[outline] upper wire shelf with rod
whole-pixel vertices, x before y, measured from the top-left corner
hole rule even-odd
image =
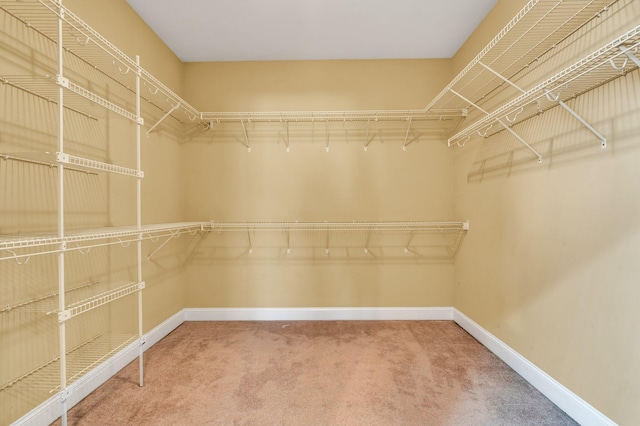
[[[426,261],[453,262],[469,229],[469,222],[411,222],[211,222],[208,241],[203,247],[213,250],[223,262],[231,258],[247,260],[246,255],[252,255],[257,259],[272,255],[274,249],[289,259],[304,260],[312,259],[325,261],[340,260],[413,259]]]
[[[453,136],[449,140],[449,145],[456,144],[460,145],[477,132],[481,136],[490,136],[498,131],[488,133],[495,124],[501,125],[515,136],[541,160],[542,156],[510,128],[553,107],[560,105],[583,124],[599,139],[602,148],[606,148],[606,138],[568,106],[565,102],[637,69],[640,65],[637,54],[640,47],[640,25],[639,25],[596,50],[508,102]]]
[[[143,225],[139,230],[137,226],[90,229],[70,231],[62,238],[53,233],[33,235],[0,235],[0,260],[8,260],[12,259],[19,263],[25,263],[33,256],[45,254],[56,253],[60,251],[59,245],[64,243],[67,251],[74,250],[85,252],[95,247],[120,244],[126,246],[141,239],[155,241],[160,238],[173,238],[186,232],[191,234],[208,229],[210,222],[182,222],[178,223],[170,223]]]
[[[467,111],[470,120],[475,120],[502,102],[507,98],[522,92],[521,81],[533,70],[541,57],[558,46],[557,45],[590,21],[607,12],[618,0],[530,0],[515,16],[425,108],[425,112],[437,109],[454,109]]]

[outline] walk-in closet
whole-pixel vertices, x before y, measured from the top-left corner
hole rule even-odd
[[[182,401],[160,416],[125,414],[127,404],[101,407],[107,417],[89,417],[124,386],[142,414],[155,389],[170,378],[205,398],[185,423],[226,424],[464,424],[469,421],[601,425],[640,423],[639,317],[640,189],[640,2],[636,0],[455,0],[449,6],[402,0],[393,14],[387,2],[247,2],[246,10],[221,2],[186,2],[182,11],[171,1],[113,0],[0,0],[0,424],[26,425],[175,421],[173,410],[189,411]],[[450,20],[449,12],[460,16],[422,44],[450,52],[409,54],[397,39],[376,40],[363,29],[404,28],[411,41],[422,40],[418,22],[432,14]],[[243,402],[242,415],[206,409],[207,387],[226,407]],[[319,49],[329,43],[352,50],[342,56],[322,56]],[[520,392],[535,394],[530,403],[547,411],[535,414],[519,402]],[[330,374],[342,395],[317,392]],[[211,38],[195,35],[210,16]],[[495,403],[500,388],[511,395],[508,403]],[[165,369],[160,361],[184,366],[184,371]],[[238,380],[230,364],[250,376]],[[312,370],[331,364],[335,371]],[[307,43],[295,53],[295,41]],[[420,401],[396,399],[405,394]]]

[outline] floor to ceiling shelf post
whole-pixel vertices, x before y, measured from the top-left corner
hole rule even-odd
[[[58,254],[58,277],[59,319],[60,383],[61,413],[61,421],[63,426],[67,426],[67,397],[66,360],[66,324],[63,314],[65,310],[65,252],[66,244],[64,240],[65,233],[64,226],[64,165],[59,163],[58,172],[58,214],[57,218],[58,236],[60,239],[60,250]],[[58,152],[64,152],[64,88],[58,85]],[[64,72],[63,55],[63,19],[65,10],[60,2],[60,9],[57,21],[58,25],[58,41],[57,45],[58,63],[58,74],[61,78]]]
[[[136,182],[136,206],[137,228],[140,233],[138,237],[137,246],[137,282],[142,283],[142,232],[141,209],[141,175],[138,175]],[[139,348],[139,385],[144,386],[143,353],[144,338],[143,338],[142,289],[138,289],[138,326]],[[136,116],[141,117],[140,104],[140,61],[139,56],[136,56],[136,97],[135,101],[136,105]],[[141,122],[138,120],[135,126],[136,132],[136,169],[141,171]]]

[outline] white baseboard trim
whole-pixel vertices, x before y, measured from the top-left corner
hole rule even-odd
[[[614,422],[594,408],[500,340],[455,308],[444,307],[432,308],[188,308],[180,311],[146,334],[143,350],[147,350],[185,321],[293,321],[316,320],[453,320],[465,330],[502,360],[576,421],[583,426],[617,426]],[[138,356],[138,342],[134,342],[69,387],[68,409],[71,408]],[[61,416],[60,394],[56,394],[18,420],[12,425],[47,426]]]
[[[466,331],[502,360],[556,405],[582,426],[613,426],[617,424],[611,420],[528,360],[454,307],[453,312],[453,320]]]
[[[189,308],[185,309],[185,321],[297,321],[320,320],[453,320],[453,308],[447,307],[435,307],[419,308],[415,307],[401,308],[346,308]]]
[[[69,393],[67,404],[69,410],[137,357],[139,353],[139,342],[135,341],[100,365],[72,384],[67,388]],[[61,416],[61,394],[59,392],[16,421],[13,425],[45,426],[49,425]],[[145,343],[143,347],[145,351],[156,343],[184,322],[184,310],[181,310],[165,321],[144,335]]]

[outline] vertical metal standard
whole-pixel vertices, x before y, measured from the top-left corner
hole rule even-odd
[[[142,178],[139,174],[136,180],[136,215],[138,235],[137,248],[137,282],[142,283],[142,231],[141,208],[141,188]],[[143,302],[142,287],[137,291],[138,295],[138,326],[139,348],[139,386],[144,386],[143,353],[143,347],[144,343],[143,334]],[[140,96],[140,78],[141,74],[140,63],[140,58],[136,54],[136,97],[135,101],[136,105],[136,116],[140,117],[141,113]],[[141,122],[138,120],[135,127],[136,143],[136,170],[141,171]]]
[[[61,162],[58,166],[58,237],[61,239],[60,250],[58,254],[58,311],[61,315],[65,310],[65,251],[66,245],[64,241],[65,232],[64,225],[64,166]],[[63,426],[67,426],[67,398],[68,394],[67,389],[66,366],[66,323],[63,317],[59,316],[60,387],[61,407],[61,422]],[[58,85],[58,152],[64,153],[64,88]],[[60,1],[60,9],[58,19],[57,49],[58,57],[58,75],[63,76],[64,67],[63,62],[63,18],[65,14],[65,10]]]

